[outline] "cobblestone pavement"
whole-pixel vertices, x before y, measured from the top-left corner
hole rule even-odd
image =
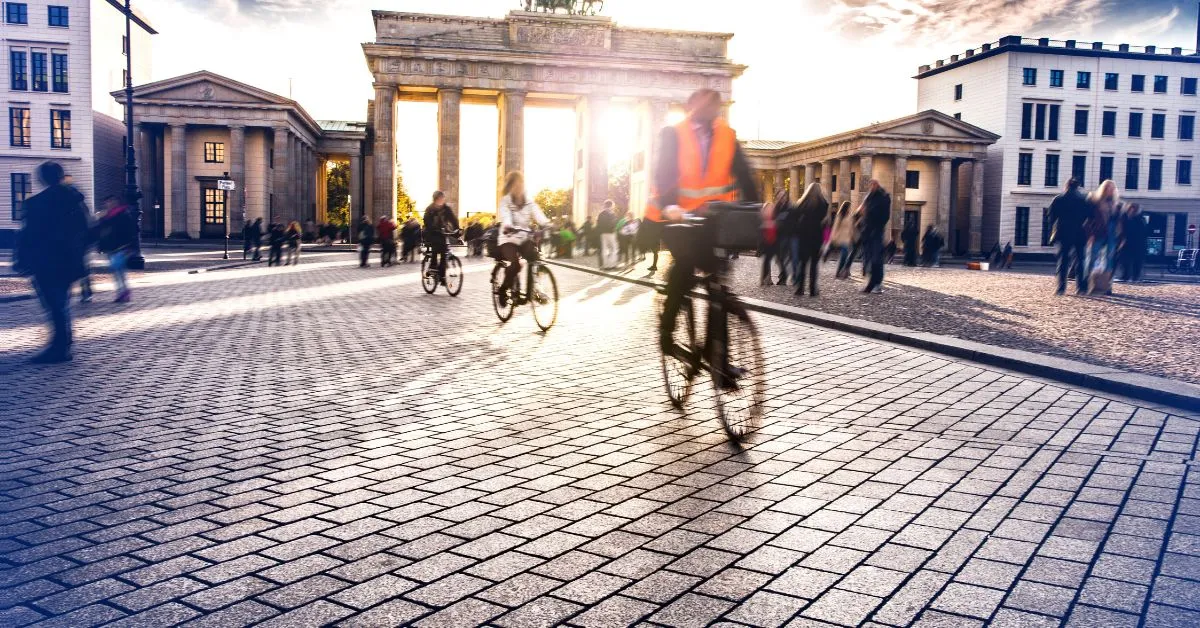
[[[1038,271],[1027,273],[1019,270],[984,273],[946,266],[942,268],[907,268],[897,264],[886,267],[884,295],[861,295],[863,285],[856,263],[850,281],[834,279],[835,261],[822,266],[819,278],[820,298],[796,297],[788,287],[760,287],[761,260],[744,256],[734,264],[733,284],[738,292],[751,297],[927,332],[1192,382],[1200,384],[1200,351],[1194,350],[1200,318],[1200,285],[1172,283],[1116,284],[1112,297],[1053,296],[1054,280]],[[646,262],[627,271],[636,276],[645,276]],[[595,257],[572,260],[595,266]]]
[[[770,374],[767,420],[745,450],[726,444],[702,387],[685,416],[664,404],[650,314],[654,296],[637,286],[558,269],[563,305],[558,326],[542,336],[526,311],[500,326],[486,297],[487,264],[471,262],[462,298],[422,294],[412,268],[359,270],[346,258],[281,269],[252,268],[195,275],[161,274],[127,306],[96,302],[79,319],[77,362],[57,369],[22,365],[44,336],[35,303],[0,304],[0,626],[319,626],[550,626],[852,625],[1189,626],[1200,625],[1200,474],[1195,462],[1199,418],[781,320],[759,317]]]

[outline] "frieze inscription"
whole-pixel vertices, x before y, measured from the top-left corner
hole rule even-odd
[[[607,29],[554,27],[550,26],[518,25],[514,24],[510,33],[512,41],[515,45],[531,47],[569,47],[579,49],[604,50],[609,49],[609,34]]]

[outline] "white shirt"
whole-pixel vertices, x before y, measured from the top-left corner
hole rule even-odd
[[[522,244],[530,237],[530,233],[522,232],[505,233],[507,227],[514,227],[524,229],[533,229],[537,226],[549,226],[550,221],[537,204],[527,200],[523,206],[517,206],[510,195],[505,195],[501,200],[497,213],[501,226],[498,238],[498,244],[502,245],[507,243]]]

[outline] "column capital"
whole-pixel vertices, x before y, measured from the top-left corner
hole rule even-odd
[[[241,123],[236,123],[227,125],[229,129],[239,129],[244,130],[246,127],[246,125]]]

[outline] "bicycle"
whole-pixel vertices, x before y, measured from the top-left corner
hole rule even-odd
[[[424,256],[421,268],[422,286],[426,293],[433,294],[439,285],[445,286],[448,294],[453,297],[457,297],[462,289],[464,275],[461,262],[449,249],[457,243],[458,231],[443,232],[448,242],[447,250],[444,255],[445,259],[445,269],[444,276],[440,276],[438,269],[433,267],[434,253],[432,249],[428,244],[424,244],[423,249]]]
[[[500,321],[504,323],[511,319],[515,312],[516,307],[527,304],[531,306],[535,322],[542,331],[548,331],[557,321],[559,296],[555,278],[549,267],[543,263],[540,249],[535,246],[536,256],[534,260],[526,265],[525,293],[522,294],[520,274],[519,270],[513,286],[509,289],[504,304],[501,303],[502,285],[509,262],[497,259],[491,276],[492,298],[495,311]],[[513,227],[513,231],[535,234],[532,230]]]
[[[694,277],[683,298],[676,322],[671,350],[661,350],[661,364],[668,397],[674,407],[682,411],[690,395],[694,381],[701,373],[708,373],[712,383],[717,417],[730,440],[740,442],[760,426],[765,396],[765,365],[757,329],[745,307],[729,287],[726,277],[729,261],[720,255],[714,272]],[[702,345],[697,341],[696,316],[691,288],[704,286],[708,304],[705,325],[705,338]]]

